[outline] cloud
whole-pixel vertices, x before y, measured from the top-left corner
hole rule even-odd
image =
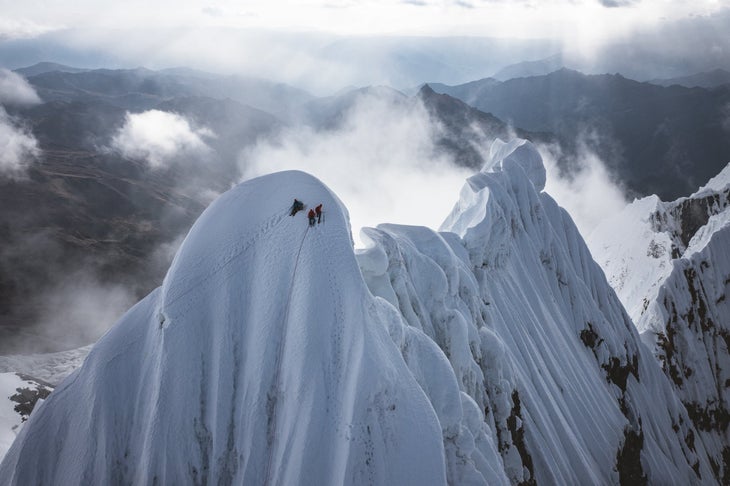
[[[21,126],[0,106],[0,177],[4,177],[14,179],[23,178],[30,163],[39,156],[40,152],[37,141],[31,132],[28,131]]]
[[[111,146],[126,157],[146,160],[153,169],[167,168],[174,162],[176,157],[187,155],[202,155],[211,150],[203,139],[216,137],[210,129],[204,127],[198,128],[193,128],[187,119],[177,114],[156,110],[150,110],[142,113],[127,113],[124,124],[112,138]]]
[[[103,282],[87,269],[81,268],[59,281],[54,288],[42,293],[37,300],[36,308],[41,309],[41,314],[34,323],[33,332],[54,344],[53,351],[76,348],[96,341],[138,300],[130,289],[120,284]],[[36,352],[42,343],[38,342],[33,345]]]
[[[605,7],[610,8],[616,8],[630,6],[636,3],[639,0],[598,0],[599,3]]]
[[[730,132],[730,102],[728,102],[721,108],[721,112],[723,115],[722,125],[725,130],[729,132]]]
[[[626,23],[624,31],[586,49],[578,44],[566,45],[565,62],[584,72],[599,73],[613,73],[618,72],[627,77],[641,81],[662,78],[669,78],[690,75],[719,68],[730,69],[730,36],[725,35],[730,21],[730,9],[726,8],[708,13],[701,12],[697,15],[686,15],[679,18],[672,12],[652,12],[657,6],[644,0],[630,9],[612,9],[604,11],[605,15],[619,15],[624,11],[627,16],[642,14],[654,22],[643,25]],[[684,6],[676,5],[676,11],[682,13]]]
[[[12,18],[9,16],[0,19],[0,40],[12,40],[32,38],[52,30],[55,28],[48,25],[42,25],[24,18]]]
[[[38,104],[41,100],[32,86],[28,83],[26,79],[14,72],[0,67],[0,104],[5,105],[19,105],[24,106]]]
[[[422,0],[401,0],[401,3],[407,5],[416,6],[421,7],[429,5],[426,1]]]
[[[628,202],[624,192],[620,186],[610,175],[600,157],[587,146],[585,139],[581,137],[577,143],[577,153],[568,164],[571,168],[570,173],[561,173],[557,161],[566,157],[559,145],[540,145],[538,148],[543,158],[547,173],[546,192],[554,198],[558,204],[568,211],[584,238],[602,221],[623,209]]]
[[[440,127],[430,117],[422,104],[414,100],[395,101],[374,95],[361,95],[346,115],[343,122],[338,129],[318,132],[310,128],[292,128],[276,142],[264,142],[243,154],[241,162],[244,179],[268,173],[288,169],[303,169],[319,178],[333,190],[348,208],[356,244],[360,245],[358,238],[360,228],[386,222],[419,225],[438,228],[452,207],[465,178],[471,175],[471,171],[455,167],[452,161],[438,150],[434,144]]]

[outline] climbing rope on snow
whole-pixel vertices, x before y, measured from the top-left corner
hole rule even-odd
[[[285,337],[294,285],[296,278],[296,274],[303,245],[311,226],[307,226],[300,243],[295,260],[292,276],[287,296],[281,336],[277,348],[274,377],[272,384],[272,389],[267,395],[267,408],[271,408],[271,413],[267,428],[267,439],[270,447],[264,476],[265,480],[263,484],[267,486],[271,484],[271,474],[272,460],[276,449],[277,433],[276,435],[277,421],[277,411],[282,387],[280,382],[281,360],[284,351]]]

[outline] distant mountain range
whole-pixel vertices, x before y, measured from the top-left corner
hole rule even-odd
[[[500,81],[506,81],[514,78],[536,76],[545,75],[565,67],[563,56],[558,54],[546,58],[532,61],[525,61],[504,67],[493,75],[491,77]]]
[[[29,77],[51,72],[77,73],[89,71],[89,69],[80,68],[74,67],[52,62],[40,62],[31,66],[20,68],[15,71],[27,78]]]
[[[667,79],[657,79],[649,81],[653,84],[664,86],[678,85],[691,88],[696,87],[711,89],[726,85],[730,85],[730,72],[723,69],[717,69],[708,72],[698,73],[693,75]]]
[[[555,133],[563,146],[577,150],[582,143],[602,157],[615,177],[635,195],[657,194],[664,199],[674,199],[691,192],[703,182],[718,173],[730,159],[730,143],[726,107],[730,101],[730,85],[710,90],[675,86],[665,87],[634,81],[618,75],[585,75],[576,71],[562,69],[546,75],[512,79],[503,82],[490,78],[456,86],[430,85],[435,91],[451,95],[482,111],[490,113],[525,130]]]
[[[291,110],[294,106],[312,98],[307,92],[282,84],[259,79],[233,76],[219,76],[192,70],[177,69],[162,71],[154,71],[142,68],[127,70],[111,70],[105,69],[68,72],[64,67],[64,71],[43,71],[28,78],[42,99],[46,101],[85,101],[96,100],[127,109],[143,110],[151,108],[164,101],[176,97],[204,96],[220,99],[230,98],[253,107],[273,113],[285,113]],[[38,69],[31,66],[30,71]]]

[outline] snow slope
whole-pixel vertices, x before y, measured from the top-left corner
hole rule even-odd
[[[468,180],[441,233],[420,227],[385,225],[363,231],[370,246],[354,254],[345,207],[321,182],[299,171],[278,173],[242,183],[216,200],[197,221],[176,256],[162,286],[136,305],[96,344],[81,368],[68,377],[32,415],[0,466],[0,483],[7,484],[387,484],[711,484],[715,479],[702,442],[670,382],[653,359],[566,212],[542,191],[546,175],[539,154],[529,142],[496,142],[486,167]],[[309,229],[304,214],[287,216],[293,196],[311,206],[323,202],[327,222]]]
[[[364,231],[371,245],[358,256],[370,290],[395,305],[410,325],[426,332],[441,348],[450,361],[461,387],[486,413],[485,420],[497,438],[507,477],[515,484],[642,484],[678,484],[713,483],[713,476],[701,444],[693,442],[695,432],[669,381],[663,376],[601,272],[566,212],[543,192],[545,174],[539,154],[529,142],[517,140],[509,143],[496,142],[484,171],[469,178],[454,209],[439,233],[420,227],[385,225]]]
[[[588,239],[596,259],[600,263],[641,333],[643,341],[649,345],[665,373],[674,384],[693,421],[708,452],[714,472],[726,485],[730,480],[730,315],[730,305],[727,298],[730,290],[730,165],[693,195],[670,202],[663,202],[654,196],[636,201],[615,217],[599,226]]]
[[[447,476],[441,423],[448,423],[453,437],[465,443],[453,448],[471,467],[461,467],[465,476],[501,478],[489,468],[496,455],[472,408],[463,411],[456,381],[439,349],[421,333],[406,327],[389,305],[367,293],[354,257],[346,210],[319,181],[301,172],[284,172],[243,183],[214,202],[194,225],[174,260],[162,287],[137,304],[96,344],[82,367],[61,384],[30,420],[0,466],[2,484],[61,484],[118,483],[204,484],[444,484]],[[290,218],[288,210],[294,195],[309,204],[324,203],[326,223],[309,229],[303,212]],[[424,365],[412,374],[388,333],[390,329],[411,349],[409,356]],[[473,445],[475,437],[488,445],[482,450]],[[476,471],[474,461],[485,471]]]

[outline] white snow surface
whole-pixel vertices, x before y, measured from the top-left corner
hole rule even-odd
[[[616,464],[627,434],[634,433],[643,438],[639,461],[649,484],[693,484],[714,481],[701,444],[688,445],[686,438],[694,434],[686,413],[668,381],[647,351],[615,294],[596,265],[570,217],[546,194],[538,192],[543,186],[534,162],[540,158],[530,142],[505,143],[497,141],[484,171],[469,178],[457,203],[438,234],[426,228],[389,225],[363,231],[371,245],[357,255],[370,290],[395,305],[409,324],[430,336],[448,356],[461,388],[487,413],[485,420],[497,438],[506,474],[512,483],[534,480],[539,484],[614,484],[632,479],[620,476]],[[582,342],[581,334],[590,330],[596,335],[593,345]]]
[[[83,366],[62,383],[32,417],[0,466],[2,484],[174,484],[220,483],[235,484],[444,484],[446,480],[442,434],[438,413],[459,424],[463,413],[452,401],[444,400],[445,410],[436,410],[388,335],[388,328],[403,326],[390,306],[368,294],[354,257],[346,212],[336,197],[315,178],[300,172],[283,172],[243,183],[216,200],[194,225],[175,258],[162,286],[131,309],[94,347]],[[429,374],[423,380],[444,380],[432,389],[439,396],[459,398],[457,385],[436,345],[413,330],[402,329],[403,337]],[[287,214],[294,196],[311,206],[323,202],[327,223],[309,228],[304,211],[292,217]]]
[[[651,214],[663,211],[663,204],[657,196],[650,196],[635,201],[627,206],[619,213],[600,224],[587,238],[587,243],[596,261],[606,273],[606,278],[618,295],[629,314],[637,325],[640,332],[644,331],[639,319],[650,301],[655,299],[660,287],[672,270],[672,257],[673,239],[669,234],[656,231],[651,220]]]
[[[388,225],[362,230],[369,246],[354,253],[345,207],[321,182],[297,170],[277,173],[240,184],[216,200],[195,223],[174,260],[162,286],[136,305],[96,344],[80,369],[71,374],[32,415],[0,465],[1,484],[401,484],[609,484],[646,478],[650,484],[712,484],[713,476],[702,441],[694,441],[695,429],[669,381],[642,343],[629,317],[568,216],[543,190],[544,170],[539,154],[528,141],[496,142],[484,170],[468,179],[454,208],[439,233],[423,227]],[[325,223],[308,228],[304,212],[287,215],[294,196],[311,206],[324,203]]]

